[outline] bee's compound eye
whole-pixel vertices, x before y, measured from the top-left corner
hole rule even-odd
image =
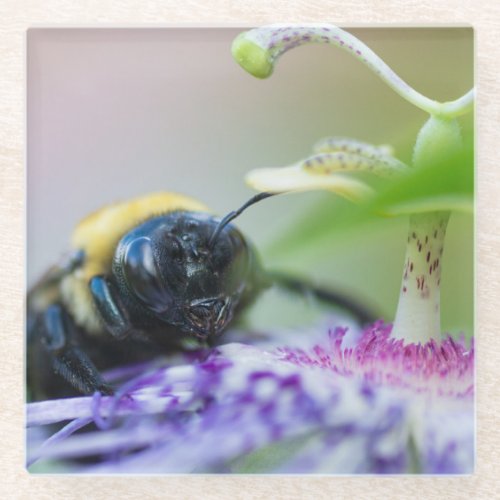
[[[150,239],[146,237],[141,237],[133,240],[128,244],[124,256],[123,267],[126,280],[133,293],[147,306],[157,313],[161,313],[167,310],[170,306],[172,301],[169,293],[165,286],[156,266]]]

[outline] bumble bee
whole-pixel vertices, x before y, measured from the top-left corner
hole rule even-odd
[[[113,388],[101,377],[101,371],[123,363],[149,359],[159,354],[185,348],[190,339],[196,339],[200,345],[213,345],[232,320],[265,289],[275,282],[291,290],[309,291],[321,299],[343,306],[363,323],[373,317],[365,308],[341,295],[313,287],[300,280],[264,271],[254,248],[235,226],[229,223],[249,206],[271,195],[264,193],[254,196],[238,210],[230,213],[222,220],[210,214],[204,205],[190,197],[168,192],[149,195],[104,207],[82,220],[74,230],[72,241],[73,251],[65,262],[53,267],[27,295],[28,383],[32,399],[94,393],[113,394]]]

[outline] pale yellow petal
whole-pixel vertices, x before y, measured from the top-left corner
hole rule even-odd
[[[258,191],[278,193],[294,191],[325,190],[331,191],[352,201],[363,201],[373,195],[373,191],[366,183],[341,174],[322,175],[309,173],[297,166],[289,166],[291,167],[273,168],[263,168],[250,171],[245,178],[247,184]]]

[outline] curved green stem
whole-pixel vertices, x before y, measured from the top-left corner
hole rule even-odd
[[[443,103],[440,112],[440,116],[444,118],[451,119],[467,113],[472,111],[474,105],[475,91],[476,90],[472,89],[461,97],[453,101]]]
[[[288,50],[304,44],[315,43],[324,43],[344,49],[367,66],[398,94],[409,102],[432,115],[448,118],[452,118],[470,110],[474,97],[473,90],[461,98],[444,104],[424,96],[410,86],[401,78],[378,56],[367,46],[351,34],[333,25],[325,23],[303,24],[291,25],[271,25],[251,30],[240,34],[233,42],[232,51],[235,60],[252,75],[259,78],[268,78],[272,73],[277,59]]]

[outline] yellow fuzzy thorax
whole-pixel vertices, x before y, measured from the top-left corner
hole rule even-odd
[[[75,228],[72,239],[72,248],[84,251],[85,257],[83,266],[64,278],[61,284],[61,290],[64,301],[72,314],[77,324],[94,334],[102,329],[99,318],[95,313],[92,299],[88,286],[89,281],[93,276],[106,274],[110,272],[115,249],[120,239],[128,232],[141,223],[156,216],[179,210],[207,212],[206,206],[190,197],[168,192],[161,192],[143,196],[126,201],[108,205],[91,214],[82,220]]]

